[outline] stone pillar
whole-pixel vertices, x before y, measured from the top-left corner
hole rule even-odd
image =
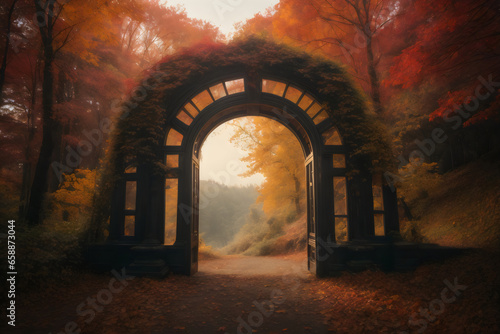
[[[374,235],[373,210],[373,199],[371,183],[371,176],[367,175],[356,175],[348,180],[348,198],[349,228],[349,234],[350,240],[359,239],[365,239]]]
[[[158,245],[161,244],[161,235],[159,235],[156,217],[153,213],[152,203],[155,203],[153,199],[153,194],[158,196],[158,182],[154,183],[155,180],[153,175],[151,166],[144,164],[139,166],[137,170],[137,195],[136,218],[136,223],[139,224],[137,231],[138,231],[138,241],[142,244],[154,244]]]
[[[400,231],[398,210],[397,197],[397,193],[395,188],[393,192],[390,187],[384,184],[383,189],[383,195],[385,214],[385,221],[384,221],[386,229],[386,235],[390,236],[391,235],[399,235]]]
[[[112,194],[111,205],[110,227],[109,231],[108,242],[118,242],[120,238],[123,228],[124,217],[125,197],[126,186],[125,181],[121,180],[117,182]]]

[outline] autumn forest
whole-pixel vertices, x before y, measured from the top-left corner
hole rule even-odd
[[[500,256],[500,2],[493,0],[274,0],[234,26],[232,32],[224,32],[215,22],[191,16],[184,6],[158,0],[1,0],[0,5],[0,198],[2,274],[8,281],[2,287],[2,333],[496,333],[500,331],[498,263]],[[279,66],[278,50],[283,50],[283,61],[297,62],[297,67],[275,70],[276,75],[287,72],[311,78],[338,77],[344,76],[355,91],[352,104],[334,83],[318,88],[317,97],[338,94],[344,98],[337,106],[364,106],[363,116],[340,111],[338,118],[360,134],[360,142],[334,133],[330,146],[354,146],[354,156],[369,156],[373,164],[366,170],[380,174],[380,199],[393,191],[400,231],[381,237],[375,212],[374,241],[431,250],[453,255],[405,264],[404,270],[386,270],[363,258],[354,258],[334,274],[316,275],[311,266],[310,221],[317,220],[311,205],[311,182],[306,141],[283,117],[260,117],[251,110],[246,117],[226,119],[207,130],[206,146],[201,142],[199,161],[202,178],[189,189],[182,189],[182,137],[188,138],[189,127],[211,102],[235,100],[246,89],[254,95],[252,81],[259,70]],[[140,221],[126,220],[141,211],[141,194],[158,192],[153,180],[146,188],[139,183],[144,174],[156,177],[156,170],[136,169],[156,153],[148,150],[168,133],[168,140],[159,144],[166,153],[165,164],[153,163],[162,173],[164,244],[180,247],[182,208],[177,203],[184,191],[195,193],[197,214],[195,261],[197,274],[186,276],[171,268],[158,275],[138,277],[130,271],[96,266],[92,245],[114,242],[113,214],[121,178],[111,172],[122,167],[124,178],[122,245],[134,241]],[[200,94],[183,104],[181,114],[161,133],[164,120],[147,113],[148,101],[163,101],[169,111],[168,96],[155,92],[172,90],[171,100],[188,98],[175,90],[199,74],[199,82],[215,63],[218,54],[249,64],[245,87],[228,72],[220,83],[211,78],[205,104]],[[350,252],[362,252],[372,246],[362,242],[347,246],[354,234],[346,221],[355,207],[347,201],[361,194],[338,190],[364,173],[355,168],[341,177],[335,174],[333,197],[344,197],[346,212],[334,212],[336,238],[321,243],[330,258],[342,253],[332,245],[345,243]],[[261,90],[290,100],[309,114],[312,126],[327,129],[328,104],[318,103],[314,114],[314,95],[296,88],[296,100],[289,96],[292,84],[276,82],[263,78]],[[220,19],[246,9],[246,1],[214,0],[209,5]],[[207,167],[224,158],[223,151],[241,153],[224,163],[232,177],[208,177],[223,173]],[[351,168],[342,151],[333,153],[333,173]],[[258,62],[246,54],[245,47],[257,43]],[[170,76],[158,86],[154,79],[168,67]],[[372,211],[378,209],[375,182],[370,197]],[[356,126],[371,121],[377,135]],[[232,179],[263,180],[238,183]],[[106,259],[111,253],[105,250],[99,257]],[[142,147],[132,162],[126,160]]]

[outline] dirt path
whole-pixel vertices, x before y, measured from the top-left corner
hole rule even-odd
[[[500,252],[477,251],[444,262],[424,265],[413,272],[401,273],[385,273],[378,271],[367,271],[355,274],[345,273],[339,277],[318,279],[307,272],[305,254],[283,257],[244,257],[234,256],[200,262],[200,272],[192,277],[172,275],[163,280],[136,278],[119,282],[120,273],[100,275],[86,273],[66,284],[48,284],[49,288],[16,297],[18,304],[16,330],[0,326],[0,333],[58,334],[63,333],[120,334],[139,333],[143,334],[180,333],[208,334],[213,333],[330,333],[343,334],[392,333],[396,334],[421,332],[462,334],[500,332],[500,313],[498,307],[500,300]]]
[[[307,261],[305,252],[296,254],[281,256],[263,256],[259,257],[235,255],[225,256],[218,259],[212,259],[200,261],[199,270],[198,275],[225,275],[248,276],[277,276],[290,275],[297,276],[302,278],[311,277],[307,269]]]
[[[77,292],[70,287],[60,287],[48,306],[32,302],[30,315],[19,323],[16,333],[60,333],[68,325],[68,333],[75,332],[76,326],[84,333],[284,333],[328,333],[319,308],[310,289],[310,283],[317,279],[308,272],[305,254],[285,257],[253,257],[233,256],[201,261],[198,274],[191,277],[173,275],[164,280],[136,278],[127,282],[127,286],[120,292],[112,295],[112,300],[92,317],[90,303],[86,298],[93,297],[99,302],[99,292],[108,285],[110,277],[89,277],[87,285],[83,281]],[[78,316],[76,309],[81,302],[85,305],[79,310],[85,316]],[[108,294],[101,291],[101,302],[106,300]]]

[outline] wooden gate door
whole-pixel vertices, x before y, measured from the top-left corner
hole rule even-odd
[[[192,198],[193,208],[191,220],[191,266],[190,273],[191,275],[195,274],[198,270],[198,259],[199,237],[199,193],[200,189],[199,186],[200,182],[199,177],[199,162],[197,158],[193,156],[192,169],[192,180],[193,184],[192,191]]]
[[[308,269],[312,272],[316,273],[316,208],[315,204],[314,171],[314,166],[312,153],[306,160],[305,164],[306,166],[307,202],[307,225],[308,243],[307,247],[308,257]]]

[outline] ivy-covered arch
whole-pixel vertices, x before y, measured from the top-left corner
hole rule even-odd
[[[101,195],[102,203],[110,203],[111,215],[107,243],[103,246],[115,261],[118,257],[135,274],[162,274],[166,268],[192,275],[197,269],[197,172],[198,150],[207,134],[220,123],[244,115],[261,115],[275,119],[291,129],[301,143],[304,151],[308,183],[308,228],[310,269],[321,275],[342,268],[346,260],[339,254],[331,255],[324,247],[347,247],[355,240],[384,239],[398,228],[395,194],[383,183],[382,173],[392,168],[390,148],[381,125],[370,111],[364,98],[341,67],[323,58],[313,56],[258,37],[225,44],[200,45],[168,57],[151,70],[131,93],[129,100],[122,104],[109,153]],[[98,228],[106,214],[106,204],[102,204],[101,215],[95,215],[94,227]]]

